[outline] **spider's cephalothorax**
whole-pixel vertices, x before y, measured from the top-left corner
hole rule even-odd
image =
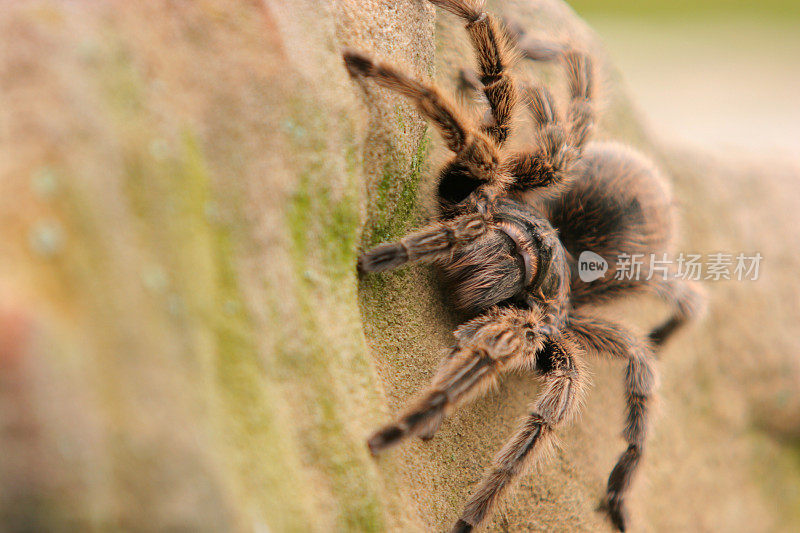
[[[394,422],[374,434],[367,443],[376,454],[410,436],[431,439],[448,412],[491,387],[503,373],[517,369],[530,369],[542,377],[545,386],[516,434],[495,457],[492,468],[466,506],[453,531],[470,531],[486,519],[503,491],[550,445],[554,429],[575,414],[586,380],[582,362],[586,353],[606,353],[627,362],[625,378],[627,421],[623,434],[628,446],[610,475],[604,504],[615,527],[625,530],[624,498],[644,450],[647,414],[656,382],[652,351],[702,308],[703,298],[695,288],[670,276],[650,276],[645,270],[636,280],[606,276],[588,283],[577,276],[576,259],[587,249],[612,263],[621,254],[662,254],[670,245],[673,223],[670,194],[651,163],[628,148],[619,145],[587,142],[592,124],[592,70],[589,57],[566,46],[533,39],[505,29],[474,0],[430,0],[434,4],[462,18],[477,55],[479,73],[462,75],[468,87],[482,91],[490,108],[486,118],[476,125],[435,87],[418,82],[390,66],[349,50],[343,55],[351,76],[376,82],[411,99],[422,114],[436,126],[454,157],[441,171],[437,194],[439,219],[395,243],[382,244],[361,255],[358,268],[363,272],[379,272],[417,261],[432,263],[441,269],[450,284],[454,305],[474,317],[455,330],[455,341],[428,389]],[[674,315],[644,338],[588,310],[588,305],[649,289],[671,303]],[[570,96],[566,120],[562,119],[548,90],[541,86],[517,86],[508,69],[520,49],[530,59],[562,61],[567,74]],[[510,151],[505,145],[513,112],[523,94],[536,128],[530,151]]]

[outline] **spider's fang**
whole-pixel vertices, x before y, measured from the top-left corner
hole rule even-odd
[[[526,237],[517,227],[509,223],[501,222],[494,226],[509,237],[514,243],[518,254],[523,259],[524,269],[524,280],[525,286],[530,285],[533,280],[536,273],[536,269],[533,264],[533,260],[529,248],[530,246]]]

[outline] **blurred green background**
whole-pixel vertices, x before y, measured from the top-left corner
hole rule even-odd
[[[625,0],[576,0],[568,3],[600,34],[656,135],[667,140],[730,153],[771,157],[800,162],[800,4],[797,0],[769,0],[744,2],[732,0],[663,0],[647,1]]]
[[[690,19],[696,17],[722,18],[728,16],[767,19],[774,17],[800,17],[800,3],[795,0],[774,0],[752,1],[729,0],[576,0],[569,2],[581,15],[591,19],[596,15],[614,16],[661,17],[667,16],[677,19]]]

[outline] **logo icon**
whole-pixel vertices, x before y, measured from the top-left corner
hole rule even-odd
[[[578,272],[580,279],[584,282],[589,283],[601,278],[604,276],[608,269],[608,263],[602,256],[590,251],[582,251],[578,259]]]

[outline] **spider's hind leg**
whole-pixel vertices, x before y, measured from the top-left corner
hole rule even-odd
[[[687,281],[672,278],[657,283],[655,289],[658,294],[673,307],[673,314],[664,322],[649,333],[650,340],[656,346],[661,346],[678,330],[689,322],[698,318],[703,314],[707,303],[705,293],[697,284]]]
[[[549,191],[556,194],[572,181],[576,162],[582,154],[584,145],[589,137],[594,120],[594,112],[592,103],[593,87],[593,74],[591,61],[588,55],[572,50],[565,50],[558,53],[566,71],[570,97],[565,120],[557,111],[555,100],[549,90],[541,84],[526,86],[524,90],[528,109],[533,120],[538,150],[518,152],[507,158],[506,167],[513,180],[512,188],[525,190],[553,186]]]
[[[529,109],[539,131],[540,141],[547,147],[549,131],[556,127],[565,131],[566,137],[560,142],[580,151],[588,137],[595,118],[592,103],[594,88],[594,78],[591,58],[585,53],[570,49],[565,49],[558,54],[565,70],[570,98],[567,111],[566,129],[562,127],[554,110],[553,99],[548,90],[539,84],[527,88]]]
[[[564,66],[566,70],[570,96],[568,112],[569,134],[569,143],[580,149],[588,138],[595,119],[592,101],[594,88],[593,69],[591,58],[587,54],[574,50],[564,52]]]
[[[627,408],[627,418],[623,436],[628,445],[609,476],[605,501],[605,508],[614,526],[620,531],[625,531],[626,525],[625,499],[643,454],[648,411],[657,382],[652,349],[645,340],[633,334],[623,327],[601,318],[574,312],[570,316],[569,330],[579,343],[592,352],[610,355],[627,361],[625,380],[625,392]]]

